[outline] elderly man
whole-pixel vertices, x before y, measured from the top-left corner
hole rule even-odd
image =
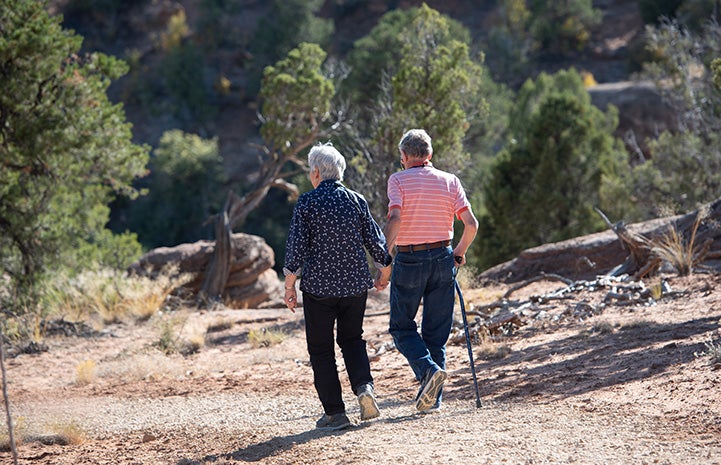
[[[379,416],[379,409],[374,395],[373,384],[362,326],[366,306],[367,292],[374,282],[369,270],[366,249],[370,254],[386,283],[378,289],[384,288],[390,275],[392,258],[387,252],[385,236],[371,214],[367,203],[363,196],[345,187],[341,182],[346,166],[343,156],[330,144],[313,146],[308,155],[311,183],[315,189],[301,195],[294,210],[289,231],[284,267],[285,281],[285,303],[292,312],[297,302],[295,282],[302,270],[300,288],[303,293],[303,306],[307,345],[314,376],[314,384],[325,413],[316,424],[316,428],[335,430],[349,426],[350,422],[346,414],[336,365],[334,343],[334,327],[337,323],[337,342],[341,350],[352,389],[359,403],[361,421]]]
[[[406,357],[420,385],[415,408],[424,414],[440,409],[443,384],[447,376],[445,369],[446,344],[452,326],[454,303],[454,281],[457,267],[465,263],[465,255],[477,232],[478,224],[459,179],[454,175],[435,168],[431,162],[433,151],[431,138],[424,129],[411,129],[404,134],[399,144],[402,165],[405,169],[390,176],[388,182],[389,213],[385,231],[389,250],[395,246],[396,251],[391,278],[390,301],[391,310],[389,331],[399,351]],[[457,245],[452,249],[454,215],[459,217],[464,226],[462,235]],[[422,298],[423,304],[421,331],[419,335],[415,319]],[[380,273],[375,282],[380,286],[388,284]]]

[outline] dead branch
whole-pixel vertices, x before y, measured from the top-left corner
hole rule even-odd
[[[643,235],[634,233],[628,230],[624,222],[622,221],[612,224],[607,217],[599,208],[595,208],[598,214],[602,217],[604,221],[617,236],[621,242],[623,248],[629,250],[629,255],[622,265],[613,269],[609,274],[615,276],[622,274],[630,274],[636,279],[640,279],[658,269],[662,262],[653,252],[653,243]]]
[[[651,305],[660,298],[669,299],[679,298],[689,293],[686,291],[672,291],[667,282],[663,281],[657,285],[646,287],[643,282],[633,280],[627,276],[617,277],[606,275],[600,275],[594,280],[571,281],[559,276],[552,277],[568,284],[565,287],[542,295],[534,295],[525,300],[508,300],[504,298],[482,306],[477,306],[469,313],[477,317],[469,325],[469,333],[473,337],[480,333],[491,335],[508,334],[528,323],[528,319],[586,318],[599,313],[608,305],[625,306]],[[606,294],[596,299],[596,304],[587,297],[573,296],[583,292],[597,293],[605,290]],[[452,344],[465,342],[465,335],[461,331],[453,334],[449,340]],[[532,282],[548,277],[544,275],[527,281]],[[568,302],[562,305],[554,303],[562,300]],[[527,283],[513,287],[518,289]]]
[[[293,201],[291,200],[296,200],[299,196],[299,191],[298,187],[294,184],[290,183],[283,179],[277,178],[279,179],[274,180],[271,186],[279,189],[284,191],[288,193],[288,200]]]
[[[573,281],[562,276],[556,274],[550,273],[541,273],[540,275],[525,281],[521,283],[510,288],[502,297],[502,299],[506,299],[514,292],[535,282],[544,280],[559,281],[563,282],[568,285],[572,285]]]

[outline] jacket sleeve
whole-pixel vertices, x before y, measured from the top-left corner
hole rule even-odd
[[[381,268],[385,267],[391,264],[392,258],[388,252],[386,239],[380,227],[372,216],[368,204],[361,195],[359,199],[362,210],[362,231],[364,244],[375,263],[376,267]]]
[[[300,199],[294,208],[286,244],[286,251],[283,271],[285,275],[291,274],[295,275],[299,275],[308,253],[309,238],[307,225],[304,219],[304,204]]]

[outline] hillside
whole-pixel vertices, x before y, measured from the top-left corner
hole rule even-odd
[[[640,464],[721,465],[721,274],[712,270],[683,277],[666,273],[641,282],[606,279],[569,285],[545,279],[523,286],[495,281],[484,285],[462,283],[474,333],[473,352],[483,406],[475,409],[473,384],[458,307],[454,334],[448,349],[448,380],[440,413],[418,416],[412,407],[417,386],[403,357],[395,350],[388,332],[388,292],[371,294],[364,328],[382,414],[379,419],[360,425],[357,406],[342,376],[349,416],[357,425],[345,431],[326,434],[313,429],[320,412],[305,344],[303,314],[280,308],[198,308],[189,302],[143,320],[130,317],[95,325],[48,320],[38,335],[48,350],[14,354],[4,362],[20,465],[113,464],[219,465],[245,463],[276,464]],[[219,112],[204,126],[170,113],[162,100],[154,101],[150,109],[133,91],[133,72],[111,88],[113,99],[124,102],[138,142],[154,145],[164,130],[178,127],[218,138],[230,177],[244,177],[257,158],[251,142],[258,142],[255,102],[246,94],[245,49],[223,49],[203,58],[202,67],[210,89],[219,75],[230,78],[230,94],[212,94]],[[591,91],[597,105],[620,104],[623,129],[655,126],[657,99],[637,111],[638,96],[646,92],[629,83],[628,47],[641,29],[635,1],[594,1],[605,12],[587,50],[570,57],[545,61],[535,72],[573,66],[591,73],[600,84]],[[86,49],[121,55],[133,49],[135,71],[163,60],[153,44],[173,13],[183,9],[192,25],[201,1],[132,1],[115,18],[68,15],[67,22],[87,37]],[[403,7],[421,2],[371,0],[364,2],[326,2],[321,14],[334,18],[337,31],[332,51],[340,56],[392,6]],[[492,1],[428,1],[433,7],[462,21],[479,40],[493,24]],[[264,0],[241,0],[242,15],[225,18],[247,37],[269,8]],[[12,463],[11,452],[1,447],[0,463]],[[54,6],[62,12],[73,0],[56,0]],[[502,313],[511,299],[513,315]]]
[[[252,59],[247,46],[263,18],[271,22],[269,2],[250,0],[236,1],[237,13],[221,17],[224,27],[235,32],[238,45],[216,48],[205,52],[201,66],[209,98],[217,111],[212,119],[201,124],[186,117],[173,115],[167,109],[167,95],[155,95],[149,103],[143,95],[158,86],[151,81],[161,77],[142,74],[158,66],[163,57],[157,45],[159,36],[164,32],[170,17],[179,11],[183,11],[189,28],[187,39],[203,43],[200,26],[202,8],[200,0],[186,0],[155,2],[136,1],[128,2],[113,16],[69,8],[75,3],[71,0],[53,0],[51,10],[65,15],[65,25],[85,37],[84,51],[98,50],[137,63],[129,75],[111,86],[111,97],[124,103],[128,118],[134,124],[134,135],[137,141],[155,146],[164,131],[177,128],[207,137],[217,136],[230,180],[242,180],[256,163],[258,153],[250,144],[259,142],[256,102],[249,90],[255,85],[249,81],[248,66]],[[592,30],[588,45],[584,50],[561,57],[547,57],[539,61],[528,76],[514,75],[503,81],[513,88],[541,71],[551,72],[571,67],[591,73],[599,84],[625,82],[631,77],[629,45],[644,30],[636,0],[599,0],[592,4],[604,13],[602,22]],[[327,0],[319,12],[320,17],[332,19],[335,27],[329,54],[342,59],[356,40],[363,37],[374,27],[381,16],[394,8],[406,8],[423,4],[421,0],[390,1],[338,2]],[[426,4],[460,22],[470,30],[475,47],[480,48],[488,33],[499,21],[494,1],[452,0],[426,0]],[[643,111],[644,121],[625,118],[622,112],[618,134],[622,135],[639,123],[652,127],[658,111]],[[218,93],[213,87],[221,76],[229,80],[230,92]],[[602,97],[599,105],[604,106],[624,98],[617,94]],[[492,66],[494,50],[482,50]]]

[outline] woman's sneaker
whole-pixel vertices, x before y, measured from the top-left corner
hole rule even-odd
[[[345,413],[340,413],[338,414],[330,415],[324,414],[316,423],[316,428],[322,430],[338,430],[346,428],[352,425],[351,424],[350,421]]]
[[[360,419],[363,421],[372,419],[378,417],[380,414],[379,408],[374,394],[373,387],[369,384],[363,384],[358,390],[358,402],[360,406]]]

